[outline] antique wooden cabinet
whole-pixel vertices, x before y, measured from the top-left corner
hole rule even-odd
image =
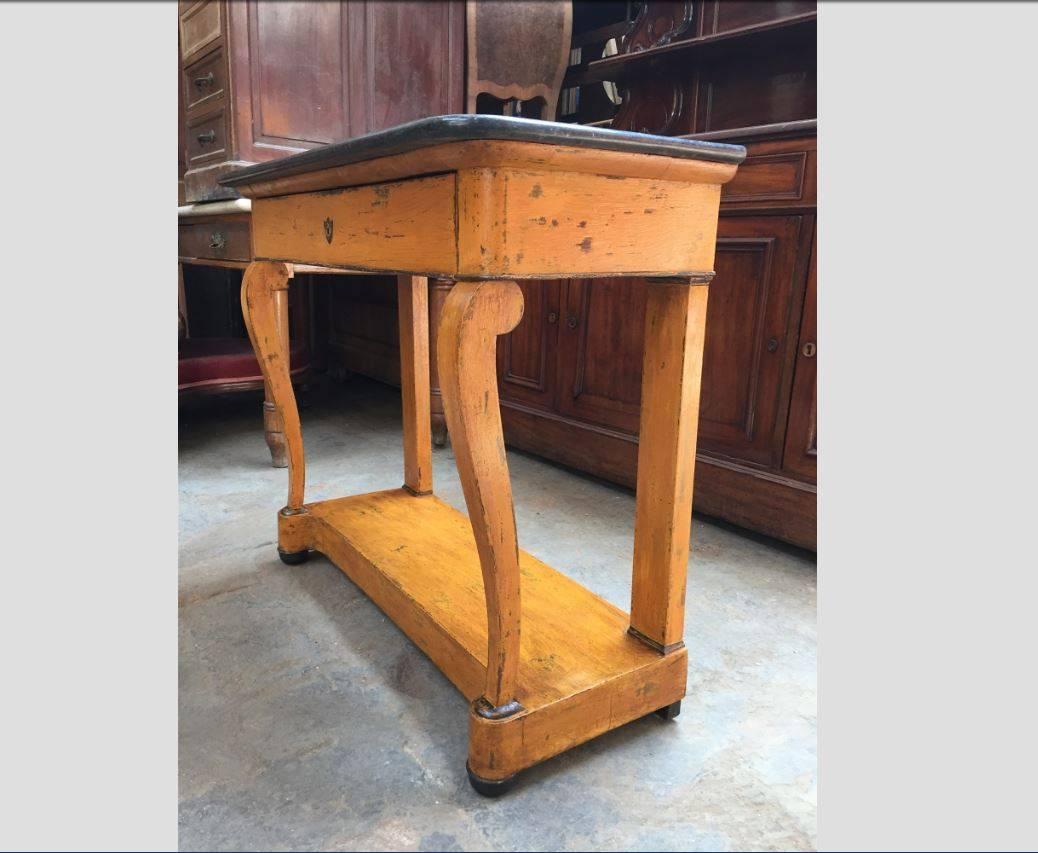
[[[181,93],[183,116],[184,195],[188,202],[234,197],[234,191],[217,186],[217,178],[241,166],[273,159],[425,116],[463,111],[464,3],[460,0],[397,2],[393,0],[357,0],[311,3],[202,0],[182,3],[180,9]]]

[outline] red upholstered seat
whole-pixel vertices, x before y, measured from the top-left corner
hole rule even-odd
[[[262,381],[261,371],[248,339],[226,338],[194,338],[179,341],[178,367],[179,390],[229,382]],[[292,341],[290,356],[292,373],[297,373],[308,367],[309,357],[305,341]]]

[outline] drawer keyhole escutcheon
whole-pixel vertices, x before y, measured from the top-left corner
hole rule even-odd
[[[326,218],[323,222],[325,239],[330,245],[332,241],[334,224],[332,218]]]
[[[812,358],[815,356],[817,349],[816,344],[812,342],[808,342],[804,344],[802,349],[802,353],[805,358]]]

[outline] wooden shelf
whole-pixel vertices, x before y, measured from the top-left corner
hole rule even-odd
[[[707,141],[728,141],[741,142],[771,140],[803,136],[817,133],[817,118],[733,128],[692,134],[684,134],[680,137]]]
[[[817,25],[817,11],[716,34],[681,40],[662,46],[634,53],[621,54],[591,62],[579,75],[581,85],[609,80],[618,81],[651,72],[662,64],[676,61],[687,62],[714,59],[733,52],[781,49],[784,44],[815,34]]]
[[[470,702],[481,696],[485,683],[487,644],[487,609],[479,560],[469,519],[432,495],[415,496],[402,488],[310,504],[312,548],[326,555],[356,584],[421,648]],[[520,550],[521,592],[521,633],[518,698],[528,716],[547,709],[560,712],[576,705],[602,717],[601,732],[679,700],[684,694],[685,653],[664,656],[627,633],[629,615],[527,553]]]

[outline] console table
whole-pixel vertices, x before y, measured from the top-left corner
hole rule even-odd
[[[474,789],[490,796],[508,789],[519,771],[646,713],[676,716],[686,685],[687,653],[682,640],[700,377],[708,287],[713,267],[721,185],[734,178],[744,147],[496,116],[468,115],[426,119],[237,172],[220,182],[252,199],[253,260],[244,276],[241,299],[247,327],[284,430],[288,454],[288,503],[278,514],[278,551],[284,563],[299,564],[314,550],[327,556],[415,642],[470,701],[467,770]],[[523,296],[514,279],[608,276],[644,276],[652,282],[647,304],[631,609],[627,614],[519,548],[503,439],[494,360],[496,338],[514,328],[523,314]],[[397,489],[312,503],[304,502],[304,451],[283,333],[278,326],[289,281],[297,264],[398,274],[404,425],[404,484]],[[428,276],[454,280],[438,326],[438,365],[443,401],[469,517],[434,497],[431,464],[427,290]]]

